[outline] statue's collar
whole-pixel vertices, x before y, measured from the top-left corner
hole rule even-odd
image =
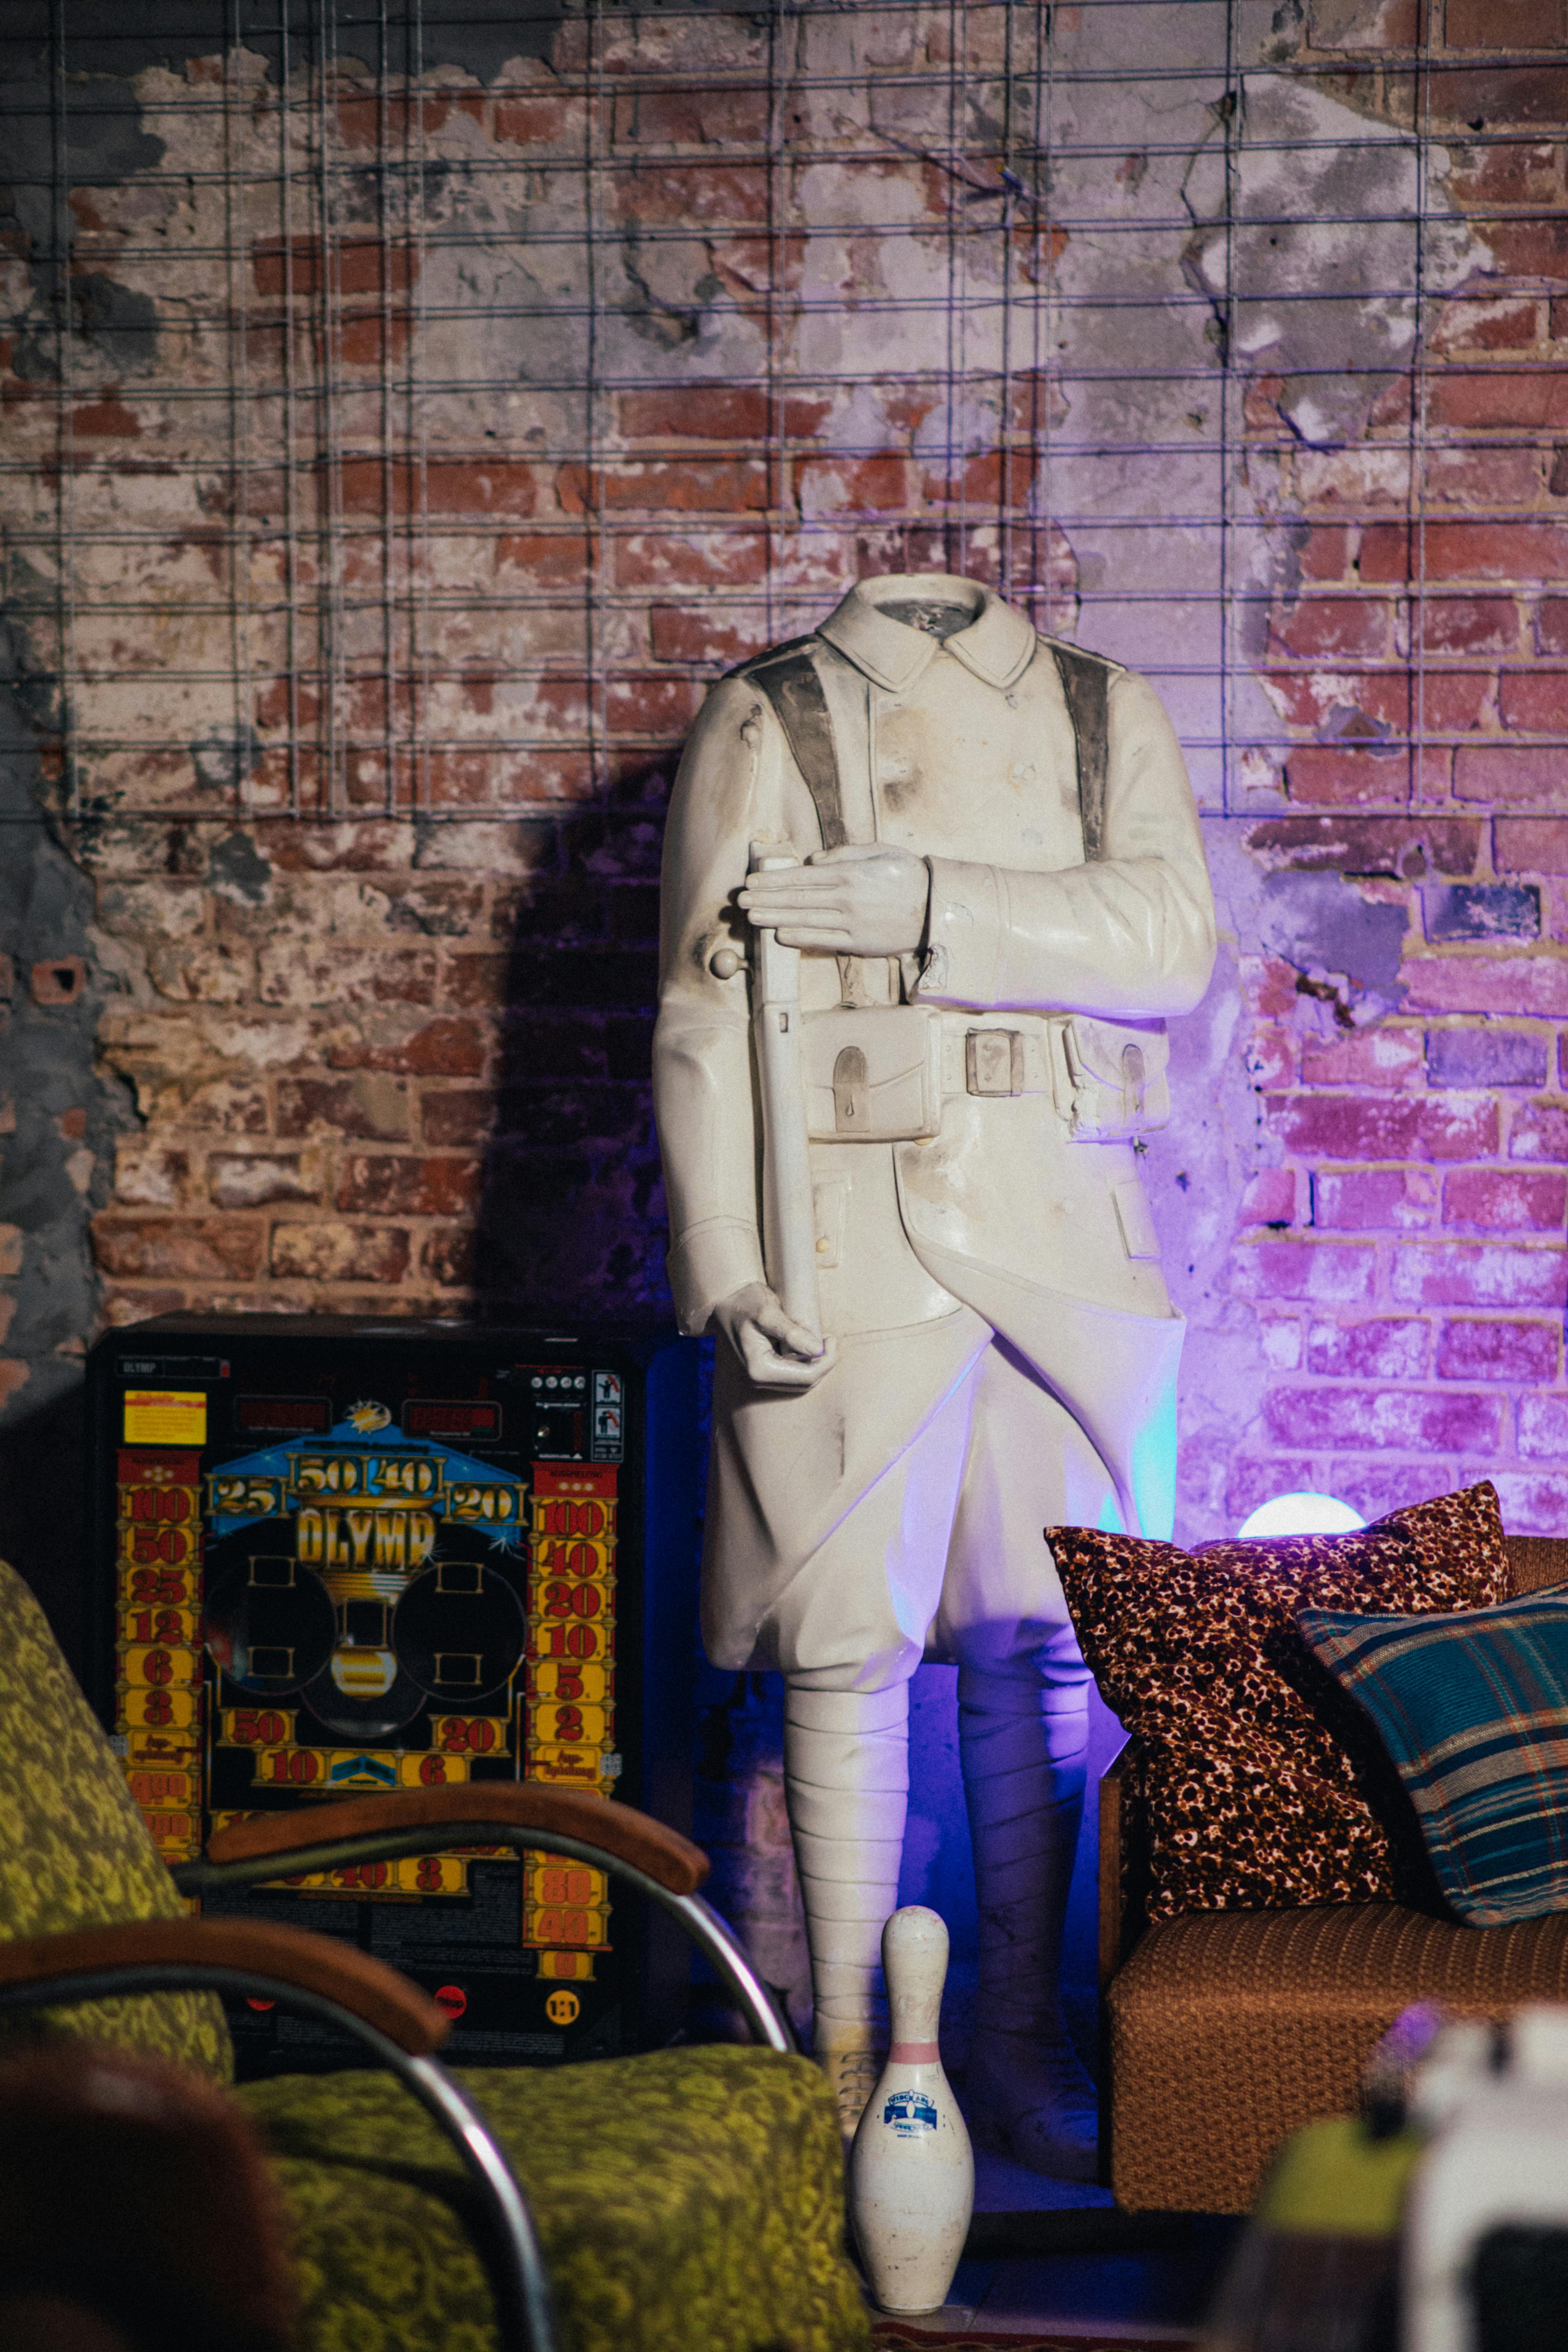
[[[1013,685],[1031,660],[1037,642],[1032,625],[992,591],[976,583],[944,573],[884,575],[858,583],[816,632],[878,684],[896,692],[912,685],[939,650],[948,652],[990,686],[1002,689]],[[882,608],[891,604],[917,602],[959,603],[973,611],[973,620],[941,642],[924,629],[908,625]]]

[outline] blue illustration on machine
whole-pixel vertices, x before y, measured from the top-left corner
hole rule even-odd
[[[528,1486],[521,1475],[439,1442],[408,1437],[382,1402],[364,1399],[329,1432],[275,1445],[216,1466],[207,1476],[209,1538],[202,1639],[228,1682],[250,1697],[300,1700],[322,1731],[359,1745],[392,1738],[426,1705],[469,1709],[509,1691],[527,1644],[523,1580],[529,1535]],[[329,1785],[397,1785],[393,1761],[358,1753],[334,1759]]]

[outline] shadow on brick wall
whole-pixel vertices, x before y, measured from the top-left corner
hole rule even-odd
[[[469,1267],[442,1276],[469,1281],[477,1315],[489,1321],[564,1315],[574,1320],[638,1321],[668,1317],[664,1197],[652,1118],[650,1062],[657,982],[658,869],[668,777],[644,773],[613,803],[561,823],[531,875],[497,898],[499,1066],[486,1099],[465,1098],[457,1114],[484,1120],[484,1133],[426,1136],[426,1142],[482,1143],[484,1169]]]
[[[0,627],[0,1031],[4,1040],[0,1109],[0,1551],[39,1596],[73,1666],[79,1668],[84,1617],[86,1495],[81,1354],[95,1328],[98,1293],[89,1242],[90,1215],[110,1198],[115,1137],[132,1119],[129,1095],[95,1067],[94,1040],[103,996],[94,961],[92,885],[44,810],[38,733],[58,722],[49,682],[31,668],[21,633]]]
[[[70,1666],[79,1677],[83,1672],[86,1626],[84,1563],[87,1556],[84,1391],[79,1380],[30,1413],[15,1411],[0,1430],[0,1557],[16,1569],[42,1605]]]

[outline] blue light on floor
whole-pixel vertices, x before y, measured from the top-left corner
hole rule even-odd
[[[1309,1534],[1336,1534],[1360,1529],[1367,1523],[1351,1506],[1332,1496],[1302,1489],[1271,1498],[1252,1512],[1238,1531],[1241,1538],[1276,1537]]]

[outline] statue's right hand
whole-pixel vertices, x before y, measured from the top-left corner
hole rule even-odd
[[[803,1391],[816,1384],[837,1360],[833,1340],[818,1342],[811,1332],[788,1316],[774,1292],[765,1283],[752,1282],[731,1294],[715,1307],[710,1320],[736,1351],[750,1380],[759,1387]]]

